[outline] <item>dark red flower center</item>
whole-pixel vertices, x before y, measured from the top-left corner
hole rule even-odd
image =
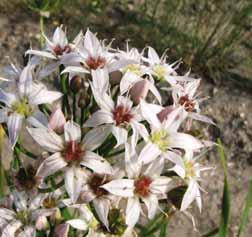
[[[103,175],[94,174],[90,180],[89,182],[89,186],[90,188],[96,196],[96,197],[100,197],[108,194],[108,192],[104,189],[101,187],[99,187],[109,182],[110,181],[107,176]]]
[[[66,161],[69,162],[77,161],[77,162],[81,161],[82,157],[83,157],[84,151],[83,146],[81,144],[74,141],[70,141],[66,146],[64,152],[64,156]]]
[[[125,123],[129,123],[130,121],[133,117],[133,115],[131,113],[130,109],[121,105],[117,106],[112,112],[114,121],[115,121],[117,126]]]
[[[99,56],[96,58],[90,56],[86,61],[86,65],[91,69],[95,70],[99,68],[104,68],[104,67],[106,63],[106,59],[102,57]]]
[[[151,178],[146,176],[143,176],[141,177],[137,180],[136,180],[134,184],[135,186],[135,193],[141,197],[147,197],[150,193],[150,186],[152,182]]]
[[[179,102],[178,103],[183,106],[184,106],[185,110],[188,112],[193,112],[195,106],[195,102],[189,99],[188,95],[184,95],[186,96],[182,96],[179,98]]]
[[[58,43],[53,49],[54,52],[56,56],[60,56],[64,54],[65,53],[70,53],[71,51],[71,47],[68,45],[67,45],[63,47],[61,47]]]

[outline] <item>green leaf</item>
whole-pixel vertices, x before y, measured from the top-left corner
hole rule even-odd
[[[159,237],[168,237],[168,220],[165,219],[160,228],[160,232]]]
[[[244,208],[242,216],[241,221],[239,228],[238,235],[236,236],[240,237],[243,231],[246,224],[247,224],[250,210],[252,207],[252,179],[250,182],[249,189],[246,200],[245,208]]]
[[[218,149],[222,164],[224,171],[224,184],[222,202],[222,207],[221,220],[219,230],[219,237],[227,237],[228,235],[228,226],[230,214],[230,194],[228,182],[227,174],[227,165],[224,150],[221,142],[219,138],[218,141],[218,145],[219,143]]]

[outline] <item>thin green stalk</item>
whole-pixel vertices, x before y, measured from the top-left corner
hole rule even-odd
[[[35,159],[37,159],[37,156],[31,152],[29,151],[18,142],[15,147],[15,148],[19,153],[23,153],[24,154],[30,158]]]
[[[40,45],[42,49],[44,46],[45,40],[43,34],[44,36],[44,18],[40,13]]]
[[[73,120],[76,121],[76,95],[77,94],[73,93],[72,107],[73,115]]]

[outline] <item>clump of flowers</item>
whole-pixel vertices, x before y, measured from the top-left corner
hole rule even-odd
[[[152,47],[140,52],[126,44],[126,50],[112,48],[112,44],[106,44],[88,29],[84,35],[81,31],[73,42],[69,41],[62,27],[57,27],[51,39],[45,36],[45,48],[41,50],[30,49],[26,53],[30,59],[23,69],[13,65],[8,69],[9,74],[0,78],[6,84],[5,89],[0,88],[0,119],[1,129],[7,136],[13,152],[13,160],[4,175],[9,188],[0,203],[0,232],[2,237],[27,236],[138,236],[148,221],[161,216],[164,223],[176,210],[191,217],[190,208],[195,201],[201,211],[202,206],[200,182],[202,172],[210,169],[201,165],[202,153],[215,143],[192,136],[191,129],[195,120],[214,125],[214,121],[200,113],[200,99],[197,93],[200,81],[187,75],[178,75],[177,70],[181,61],[168,64],[166,53],[160,57]],[[168,88],[161,97],[160,87]],[[174,101],[171,105],[166,103],[168,97]],[[6,159],[1,156],[1,163]]]

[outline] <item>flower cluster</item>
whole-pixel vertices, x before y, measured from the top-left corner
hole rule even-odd
[[[201,210],[201,189],[199,185],[201,172],[210,168],[201,166],[199,158],[203,151],[214,144],[190,135],[193,119],[209,124],[215,124],[212,120],[200,113],[200,103],[202,99],[196,94],[201,80],[192,78],[189,74],[179,75],[177,73],[181,60],[168,65],[166,53],[160,57],[151,46],[140,52],[135,48],[129,49],[128,42],[125,50],[115,49],[104,41],[100,41],[89,29],[84,35],[81,31],[70,44],[62,27],[57,27],[51,40],[45,36],[45,47],[42,51],[31,49],[25,53],[29,58],[27,65],[22,69],[12,64],[6,76],[1,78],[7,85],[4,90],[0,88],[0,124],[8,136],[13,152],[13,159],[10,172],[6,176],[10,189],[10,194],[1,200],[0,217],[0,232],[3,237],[14,237],[35,236],[39,233],[50,233],[50,236],[133,236],[139,233],[139,226],[159,214],[168,215],[177,210],[190,216],[189,208],[195,200]],[[20,135],[24,131],[34,142],[27,145]],[[42,151],[32,153],[30,148],[37,147]],[[175,190],[182,188],[183,192],[178,195]],[[54,90],[48,89],[52,84],[56,86]],[[167,89],[160,94],[161,86]]]

